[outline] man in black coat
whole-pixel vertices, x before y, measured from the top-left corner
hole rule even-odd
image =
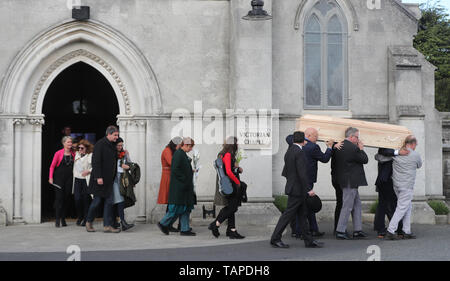
[[[325,163],[329,162],[334,144],[334,140],[330,140],[326,142],[327,148],[325,152],[322,152],[320,146],[316,143],[318,139],[319,135],[317,130],[313,128],[309,128],[305,130],[305,134],[307,143],[303,148],[306,156],[307,162],[307,174],[309,181],[308,185],[309,191],[313,190],[314,185],[317,181],[318,161]],[[309,224],[309,226],[312,236],[319,237],[324,235],[324,232],[320,232],[318,226],[315,213],[309,210],[308,209],[307,217]]]
[[[106,131],[106,136],[98,141],[95,145],[92,157],[92,170],[89,184],[89,188],[94,197],[89,209],[86,222],[86,230],[89,232],[94,232],[95,230],[92,225],[97,210],[102,201],[104,204],[103,220],[104,224],[104,232],[115,233],[120,232],[120,229],[116,229],[112,227],[113,221],[113,215],[112,211],[113,201],[113,184],[117,169],[117,153],[116,142],[119,136],[119,129],[115,126],[109,126]]]
[[[368,159],[367,155],[364,151],[364,145],[359,139],[359,130],[352,127],[346,128],[345,136],[346,138],[343,143],[342,149],[335,151],[335,164],[337,181],[342,190],[342,196],[343,202],[336,231],[336,239],[351,239],[346,232],[347,225],[350,214],[352,215],[354,229],[353,238],[364,238],[368,236],[362,231],[362,217],[361,202],[358,191],[358,186],[367,186],[367,183],[364,170],[363,165],[368,163]]]
[[[397,205],[397,197],[393,189],[392,172],[392,164],[394,156],[403,155],[408,155],[409,151],[405,149],[398,150],[383,148],[379,148],[378,152],[375,158],[378,162],[378,175],[375,183],[378,194],[378,203],[375,215],[374,224],[374,229],[378,234],[378,238],[384,238],[386,234],[385,218],[386,214],[390,222]],[[398,228],[401,233],[402,221],[400,221]]]
[[[293,139],[294,144],[290,146],[284,157],[285,164],[282,175],[286,177],[287,181],[285,188],[285,192],[288,196],[287,208],[283,213],[280,218],[272,235],[270,242],[273,247],[282,248],[288,248],[289,246],[281,241],[282,234],[286,227],[293,219],[297,215],[299,216],[300,226],[304,237],[305,247],[322,247],[323,244],[313,240],[312,236],[308,234],[309,230],[306,220],[306,211],[307,213],[306,199],[308,195],[308,179],[306,173],[306,156],[302,149],[305,141],[303,132],[295,132]]]

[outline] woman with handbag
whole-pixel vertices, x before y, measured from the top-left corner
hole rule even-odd
[[[72,190],[73,178],[74,153],[72,150],[73,141],[71,136],[66,136],[62,138],[63,149],[57,151],[55,154],[50,167],[49,176],[49,183],[55,187],[55,200],[54,204],[55,210],[55,219],[56,217],[55,225],[56,227],[67,226],[65,219],[71,191]]]
[[[216,219],[207,228],[211,230],[214,237],[218,238],[220,234],[218,229],[225,220],[228,220],[228,225],[226,235],[231,239],[241,239],[246,238],[237,232],[235,224],[235,214],[237,211],[239,206],[241,206],[242,194],[241,182],[238,175],[243,172],[243,169],[236,164],[236,155],[238,150],[237,137],[228,137],[221,151],[218,156],[222,158],[226,175],[230,178],[233,188],[233,194],[225,196],[219,193],[218,183],[216,183],[216,192],[214,201],[216,205],[225,205],[225,207],[221,209]]]
[[[131,168],[125,163],[131,162],[128,151],[123,150],[123,139],[119,137],[116,142],[116,146],[118,155],[117,171],[115,179],[113,185],[113,203],[115,208],[117,208],[117,212],[120,218],[121,225],[123,232],[135,226],[132,224],[128,224],[125,219],[124,211],[125,207],[125,201],[124,197],[120,193],[120,182],[123,172]],[[115,218],[112,220],[115,221]]]

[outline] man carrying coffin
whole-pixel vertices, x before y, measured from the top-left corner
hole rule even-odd
[[[311,194],[308,194],[308,180],[306,172],[306,157],[303,148],[305,141],[303,132],[298,131],[294,133],[293,140],[294,144],[290,146],[284,157],[285,164],[282,175],[286,177],[287,181],[285,189],[285,192],[288,196],[287,208],[283,213],[280,218],[272,235],[270,242],[273,247],[280,248],[287,248],[290,246],[283,243],[281,239],[283,232],[288,224],[298,215],[300,223],[301,230],[304,237],[305,247],[311,248],[322,247],[323,243],[315,241],[309,233],[308,235],[309,228],[306,219],[307,206],[306,205],[306,198]]]

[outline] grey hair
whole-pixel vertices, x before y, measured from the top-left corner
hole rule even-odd
[[[73,138],[70,136],[64,136],[62,139],[62,144],[64,144],[68,139],[72,140],[73,143]]]
[[[116,132],[119,132],[119,130],[117,126],[111,125],[107,127],[106,131],[106,135],[110,135]]]
[[[353,136],[358,132],[360,131],[356,128],[352,127],[348,127],[345,132],[345,137],[347,138]]]

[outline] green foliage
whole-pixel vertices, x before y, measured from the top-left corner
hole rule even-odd
[[[428,202],[429,206],[433,209],[436,215],[447,215],[449,212],[449,210],[446,204],[442,201],[434,200],[432,200]]]
[[[276,207],[281,211],[279,212],[284,212],[287,206],[287,202],[288,198],[286,195],[277,195],[279,196],[275,196],[275,199],[274,203]]]
[[[375,214],[376,212],[376,211],[378,204],[378,199],[373,203],[371,205],[369,211],[371,214]]]
[[[440,0],[428,1],[429,2],[420,5],[422,13],[422,17],[419,22],[419,29],[414,41],[414,47],[421,52],[430,63],[437,67],[435,75],[436,84],[435,91],[435,102],[436,108],[440,111],[450,111],[450,18],[443,7],[440,4]]]

